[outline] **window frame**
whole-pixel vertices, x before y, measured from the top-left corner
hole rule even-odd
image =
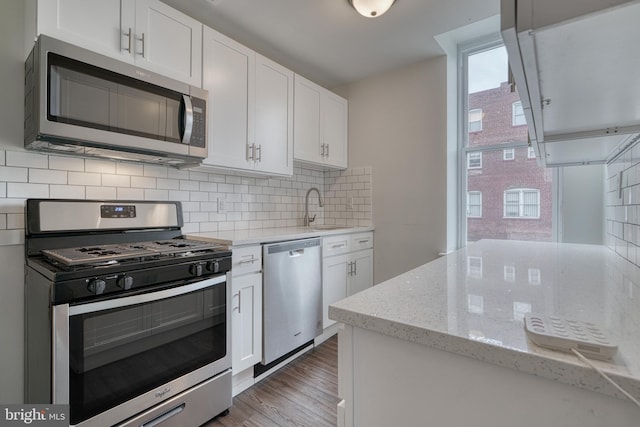
[[[499,149],[510,148],[528,147],[528,142],[472,147],[468,147],[469,135],[467,122],[469,109],[468,98],[468,56],[504,45],[502,35],[498,32],[494,32],[472,39],[468,39],[457,46],[456,58],[457,70],[457,82],[456,86],[457,96],[457,127],[456,182],[457,191],[455,211],[450,214],[456,217],[455,247],[460,248],[467,246],[467,222],[466,209],[467,177],[468,173],[467,164],[467,153],[471,151],[490,151]],[[558,201],[561,194],[559,189],[561,179],[558,169],[554,167],[551,203],[552,227],[552,241],[558,241],[561,231],[560,232]]]
[[[481,151],[475,151],[471,152],[467,152],[467,169],[472,169],[470,170],[477,169],[482,169],[482,162],[483,158],[482,153]],[[471,163],[471,159],[472,155],[474,155],[477,154],[479,163],[477,166],[472,166]]]
[[[480,107],[480,109],[475,109],[469,110],[468,115],[469,116],[468,121],[468,132],[471,133],[479,132],[483,130],[483,111]],[[476,113],[479,112],[480,119],[472,122],[470,119],[472,114],[472,113]],[[473,129],[472,131],[470,124],[472,123],[479,123],[479,129]]]
[[[483,207],[482,202],[482,192],[477,190],[467,191],[467,218],[482,218]],[[477,204],[479,211],[479,215],[470,215],[469,212],[469,205],[470,207],[469,199],[472,194],[475,195],[479,196],[479,203]]]
[[[512,125],[513,127],[527,125],[521,101],[514,101],[512,104]],[[516,122],[518,118],[522,118],[523,123],[516,123]],[[520,111],[519,115],[517,112],[517,105],[519,105]]]
[[[540,219],[540,213],[541,209],[540,202],[540,190],[533,188],[511,188],[503,191],[503,219],[524,219],[526,220],[531,219],[535,220]],[[525,205],[524,200],[524,195],[528,192],[534,192],[536,195],[536,200],[537,216],[524,216]],[[507,193],[516,193],[517,191],[518,197],[518,216],[507,216]]]
[[[505,148],[507,149],[503,149],[503,161],[511,161],[515,160],[515,148]],[[511,153],[511,157],[509,158],[508,159],[507,153]]]

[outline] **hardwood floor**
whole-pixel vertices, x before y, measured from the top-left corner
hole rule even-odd
[[[258,427],[335,427],[337,422],[336,406],[339,401],[337,394],[337,337],[334,336],[250,388],[235,397],[229,415],[212,420],[204,427],[235,426]]]

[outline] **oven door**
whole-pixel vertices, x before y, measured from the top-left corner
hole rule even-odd
[[[215,277],[168,289],[131,296],[78,305],[58,305],[53,307],[53,403],[70,403],[70,421],[72,425],[113,425],[192,387],[230,368],[231,364],[229,327],[230,323],[230,299],[225,275]]]

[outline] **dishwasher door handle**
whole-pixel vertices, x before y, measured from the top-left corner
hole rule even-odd
[[[302,249],[298,249],[289,251],[289,257],[296,257],[304,255],[304,248],[300,248]]]

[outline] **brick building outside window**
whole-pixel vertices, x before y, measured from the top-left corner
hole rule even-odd
[[[468,140],[469,149],[506,144],[513,145],[500,150],[469,151],[468,155],[467,172],[467,242],[487,238],[552,241],[552,170],[538,167],[533,151],[526,146],[513,146],[527,142],[527,128],[517,92],[511,92],[509,85],[505,81],[499,87],[468,94],[469,121],[473,115],[474,123],[482,123],[469,129]]]

